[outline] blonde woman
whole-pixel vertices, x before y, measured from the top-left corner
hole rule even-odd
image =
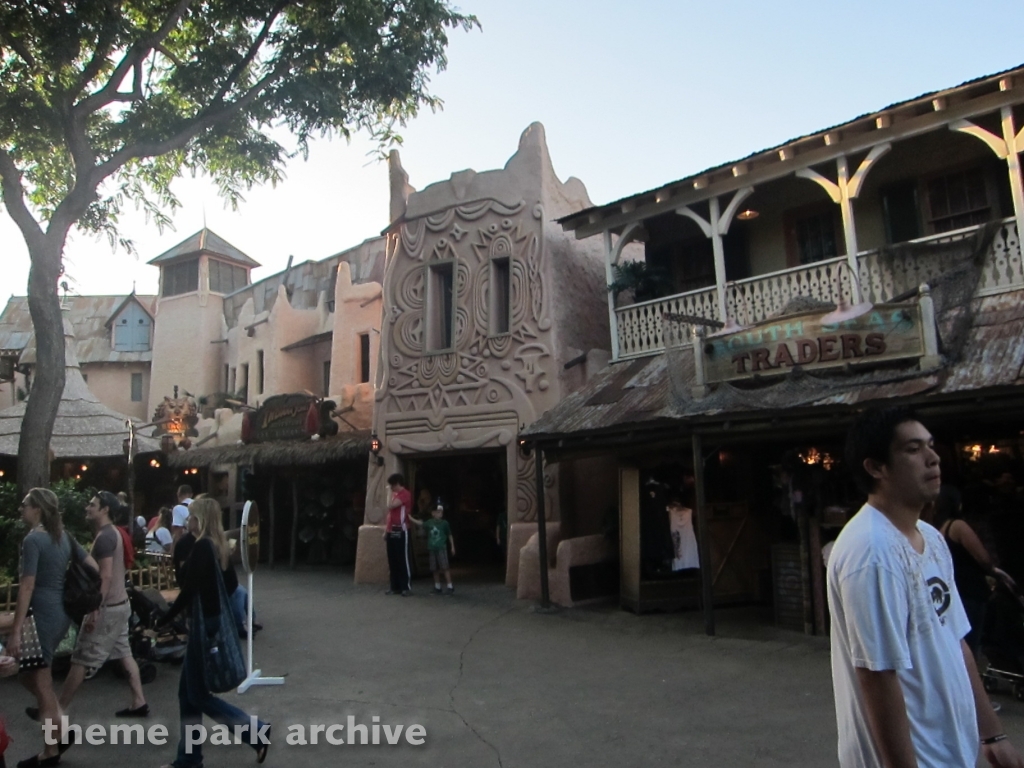
[[[221,584],[224,571],[228,569],[230,551],[223,527],[220,506],[214,499],[201,497],[191,502],[187,524],[195,542],[182,568],[181,592],[164,620],[168,622],[198,599],[207,636],[213,636],[219,630],[223,608],[230,622],[230,606],[221,604]],[[206,686],[203,668],[203,659],[194,657],[193,649],[203,647],[205,638],[191,636],[200,630],[198,622],[192,621],[189,628],[190,635],[179,686],[179,700],[181,732],[177,756],[170,768],[196,768],[203,763],[201,747],[193,744],[190,754],[186,753],[185,726],[201,724],[203,714],[220,723],[231,726],[244,726],[242,732],[247,741],[255,750],[257,763],[262,763],[268,753],[270,728],[264,723],[258,722],[258,732],[249,737],[250,715],[212,694]]]
[[[30,530],[22,544],[18,600],[6,653],[19,660],[21,682],[35,696],[41,722],[59,723],[62,714],[54,691],[50,667],[55,649],[68,631],[70,620],[62,607],[65,576],[72,551],[89,566],[98,571],[97,563],[64,529],[57,497],[51,490],[33,487],[24,498],[19,508],[23,521]],[[69,745],[45,745],[43,752],[18,763],[21,768],[56,766]],[[32,647],[22,645],[23,638],[32,643]]]

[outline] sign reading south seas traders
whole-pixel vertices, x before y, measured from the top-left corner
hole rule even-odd
[[[739,380],[785,373],[798,366],[808,370],[840,368],[850,364],[861,367],[897,360],[919,358],[925,354],[921,310],[919,304],[879,304],[860,316],[835,323],[823,323],[823,315],[815,313],[793,315],[760,324],[737,332],[709,337],[703,345],[705,379],[709,383]]]

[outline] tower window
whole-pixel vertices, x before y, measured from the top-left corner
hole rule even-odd
[[[495,258],[491,261],[490,284],[490,329],[491,335],[505,334],[510,331],[511,320],[510,316],[511,302],[510,258]]]
[[[162,279],[162,295],[166,297],[198,291],[198,257],[175,264],[169,265],[163,268]]]
[[[360,383],[365,383],[370,381],[370,334],[359,334],[360,352]]]
[[[427,295],[426,310],[427,315],[426,332],[427,351],[441,351],[453,348],[454,300],[453,292],[454,262],[448,262],[428,267]]]

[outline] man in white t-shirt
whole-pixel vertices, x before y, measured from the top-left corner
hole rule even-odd
[[[181,536],[185,533],[189,514],[189,506],[192,502],[192,488],[188,485],[181,485],[177,490],[177,494],[178,504],[173,507],[172,516],[171,534],[175,544]]]
[[[832,667],[838,724],[840,765],[845,768],[975,768],[979,746],[988,762],[997,768],[1024,768],[1024,762],[1008,741],[984,691],[972,654],[962,640],[970,628],[954,582],[951,555],[940,533],[918,518],[924,505],[938,497],[941,475],[931,433],[905,409],[892,408],[867,412],[856,420],[847,438],[846,459],[859,485],[868,493],[868,501],[843,529],[833,548],[828,567],[828,599],[831,612]]]

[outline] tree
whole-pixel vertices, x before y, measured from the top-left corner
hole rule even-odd
[[[64,382],[64,345],[58,287],[65,241],[72,227],[104,235],[131,251],[133,245],[118,234],[118,216],[128,202],[143,209],[156,226],[163,226],[178,203],[170,183],[185,171],[209,173],[232,206],[251,185],[280,180],[284,163],[296,153],[305,156],[310,138],[367,130],[381,148],[398,139],[396,129],[423,106],[437,108],[440,102],[426,90],[430,71],[444,69],[448,29],[477,27],[476,18],[462,14],[442,0],[0,0],[0,200],[24,237],[31,260],[28,301],[36,338],[37,365],[20,438],[18,466],[19,487],[49,484],[48,446]],[[287,135],[295,140],[291,151],[280,142]]]

